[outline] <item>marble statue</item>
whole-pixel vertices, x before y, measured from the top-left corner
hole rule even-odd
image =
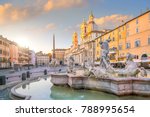
[[[108,54],[109,54],[109,46],[110,38],[103,42],[100,42],[101,50],[101,55],[100,66],[96,67],[92,66],[90,63],[90,61],[86,61],[85,64],[85,69],[86,67],[85,74],[85,75],[90,77],[91,76],[97,78],[108,78],[115,74],[117,74],[119,76],[136,77],[139,73],[141,74],[139,75],[143,77],[147,75],[147,73],[145,69],[143,68],[139,68],[137,64],[133,61],[134,57],[135,56],[129,53],[127,54],[126,59],[126,65],[124,69],[116,69],[111,66]]]
[[[105,41],[103,42],[100,42],[101,50],[101,55],[100,66],[98,67],[91,66],[89,62],[86,64],[88,64],[87,66],[89,67],[85,67],[89,70],[87,71],[86,69],[86,73],[85,71],[86,75],[90,76],[89,77],[91,76],[93,77],[94,76],[96,78],[108,78],[110,75],[110,73],[114,73],[115,70],[114,69],[110,64],[109,59],[109,55],[108,57],[109,51],[109,42],[111,41],[110,38]]]
[[[84,61],[84,67],[88,69],[90,69],[92,66],[93,68],[93,64],[91,60],[89,59],[88,59]]]
[[[137,62],[136,64],[133,60],[135,56],[133,54],[127,53],[126,60],[126,65],[124,69],[122,69],[116,70],[116,73],[120,76],[126,76],[137,77],[138,73],[139,75],[139,72],[142,77],[147,76],[147,72],[146,71],[143,67],[139,68],[137,64]]]
[[[109,55],[108,57],[109,51],[109,42],[111,41],[110,38],[105,41],[103,43],[102,41],[100,42],[101,52],[101,57],[99,58],[101,58],[100,62],[100,66],[103,68],[107,68],[108,67],[110,62],[109,61]]]
[[[69,73],[73,73],[74,71],[74,65],[75,67],[74,60],[74,59],[71,55],[68,60],[66,61],[68,61],[68,65],[67,72]]]
[[[51,62],[50,66],[55,67],[57,63],[57,60],[53,58]]]

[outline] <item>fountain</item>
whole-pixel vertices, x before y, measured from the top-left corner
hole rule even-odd
[[[146,78],[147,74],[145,69],[143,68],[139,68],[135,62],[133,61],[134,55],[133,55],[129,53],[127,54],[127,58],[126,65],[124,69],[116,69],[111,66],[108,55],[109,53],[109,45],[110,39],[105,40],[107,41],[101,42],[100,41],[101,51],[101,58],[99,66],[95,67],[89,60],[86,60],[83,65],[82,69],[76,69],[74,65],[74,60],[72,56],[68,59],[68,71],[66,75],[65,73],[65,78],[63,75],[59,75],[59,77],[58,78],[58,74],[52,75],[51,80],[52,83],[58,85],[68,85],[73,88],[76,89],[88,89],[102,91],[115,94],[119,96],[136,94],[139,95],[150,96],[150,79]]]

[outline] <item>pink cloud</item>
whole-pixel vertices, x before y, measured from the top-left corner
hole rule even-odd
[[[5,3],[7,4],[0,5],[0,25],[3,24],[5,24],[9,22],[10,23],[12,21],[18,21],[25,18],[26,16],[27,18],[28,13],[26,9],[16,8],[11,4],[9,3]]]
[[[46,4],[44,5],[44,9],[45,11],[49,11],[55,9],[67,8],[80,6],[84,5],[85,1],[86,0],[48,0]]]
[[[47,24],[45,28],[48,30],[52,30],[56,29],[56,25],[54,23],[51,23]]]
[[[76,7],[82,6],[83,4],[87,2],[87,0],[37,0],[33,2],[32,0],[26,2],[30,4],[26,4],[23,6],[14,6],[13,4],[9,3],[2,4],[2,6],[0,3],[0,25],[17,22],[20,21],[28,19],[42,14],[43,13],[45,13],[55,9],[60,9]]]

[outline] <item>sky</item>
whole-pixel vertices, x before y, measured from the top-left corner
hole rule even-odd
[[[126,21],[134,17],[139,15],[140,13],[145,12],[147,8],[150,8],[150,0],[0,0],[0,35],[8,39],[16,42],[21,45],[25,47],[29,47],[30,49],[36,51],[34,52],[42,51],[46,54],[52,50],[52,46],[53,34],[55,34],[56,44],[56,48],[67,48],[71,46],[72,42],[72,35],[74,31],[78,32],[78,38],[80,42],[80,25],[85,17],[86,21],[91,11],[92,11],[95,17],[95,21],[99,28],[99,30],[104,29],[112,29],[120,25],[122,20]]]

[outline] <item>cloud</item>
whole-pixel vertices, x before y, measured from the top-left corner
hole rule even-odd
[[[28,19],[32,18],[36,16],[38,16],[44,13],[50,12],[51,10],[60,9],[76,7],[81,6],[88,0],[35,0],[28,0],[20,4],[18,5],[20,6],[15,6],[15,5],[10,3],[0,4],[0,25],[11,23],[12,23]]]
[[[3,24],[7,23],[11,21],[19,21],[21,19],[25,19],[23,18],[27,17],[28,13],[27,15],[27,10],[25,9],[21,9],[13,7],[13,5],[9,3],[5,3],[7,4],[0,5],[0,25]]]
[[[48,0],[46,4],[44,5],[44,9],[45,11],[49,11],[55,9],[69,8],[72,7],[83,6],[85,2],[85,0]]]
[[[45,28],[48,30],[52,30],[56,29],[56,25],[54,23],[51,23],[47,24]]]
[[[80,28],[80,24],[78,24],[74,26],[68,26],[64,31],[68,32],[72,31],[70,32],[76,32],[74,31],[79,32]]]
[[[24,30],[30,33],[40,34],[44,32],[48,32],[50,30],[55,30],[57,28],[56,24],[52,23],[48,23],[48,24],[41,26],[33,27],[27,28]]]
[[[96,25],[97,23],[101,29],[105,28],[110,29],[114,28],[118,26],[132,18],[134,17],[132,16],[127,15],[115,14],[111,14],[113,15],[98,18],[95,18]]]

